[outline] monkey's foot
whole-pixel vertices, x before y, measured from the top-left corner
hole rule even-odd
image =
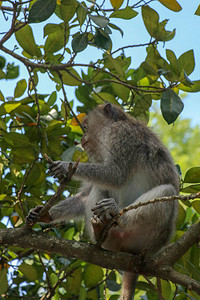
[[[101,234],[104,229],[107,225],[111,218],[111,217],[108,219],[105,217],[101,219],[98,216],[94,215],[91,219],[91,221],[93,228],[96,240],[98,241],[100,236],[101,236]]]

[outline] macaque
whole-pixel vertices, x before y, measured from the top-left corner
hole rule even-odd
[[[166,148],[154,133],[141,122],[131,117],[118,106],[109,103],[97,107],[86,116],[83,122],[85,130],[81,143],[83,148],[87,151],[91,163],[79,163],[74,177],[84,182],[83,186],[79,193],[59,203],[50,209],[48,215],[44,216],[41,221],[69,220],[81,217],[85,214],[86,227],[92,241],[97,241],[103,229],[111,218],[118,214],[121,209],[129,205],[148,201],[160,197],[178,194],[179,190],[179,176],[171,156]],[[177,203],[173,201],[165,201],[143,206],[129,211],[122,215],[110,229],[102,247],[109,250],[127,252],[135,254],[145,253],[146,256],[153,256],[168,242],[173,233],[177,211]],[[120,299],[129,300],[133,299],[135,283],[137,275],[133,273],[125,272],[123,276],[122,290]],[[59,178],[67,173],[70,162],[55,161],[50,166],[50,174]],[[28,222],[37,219],[40,208],[35,208],[29,213]]]

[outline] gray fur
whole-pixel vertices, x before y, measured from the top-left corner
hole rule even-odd
[[[114,210],[118,211],[122,208],[131,204],[141,202],[145,202],[158,197],[173,195],[179,193],[179,176],[171,156],[166,148],[152,131],[142,123],[132,118],[118,107],[108,104],[99,106],[86,117],[84,123],[87,130],[82,139],[82,144],[88,153],[92,162],[86,164],[80,163],[75,174],[76,178],[90,183],[90,189],[87,184],[80,193],[69,199],[64,200],[50,210],[51,219],[64,218],[69,219],[85,214],[86,226],[91,239],[95,241],[100,232],[94,232],[95,228],[94,223],[102,225],[106,218],[113,213]],[[110,229],[108,236],[103,245],[105,249],[135,253],[139,253],[145,250],[146,255],[153,255],[161,249],[169,240],[173,232],[177,210],[177,202],[164,202],[150,205],[129,211],[119,220],[118,225]],[[51,168],[51,172],[58,176],[66,173],[69,165],[67,162],[57,162],[52,164]],[[131,299],[133,290],[127,291],[125,287],[122,293],[121,299]],[[106,211],[101,208],[96,209],[95,206],[100,200],[104,199]],[[137,278],[128,274],[124,279],[124,287],[129,286],[127,282],[128,278]],[[91,220],[94,216],[92,210],[96,210],[95,217],[92,224]],[[112,198],[111,202],[108,198]]]

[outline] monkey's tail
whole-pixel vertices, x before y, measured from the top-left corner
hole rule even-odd
[[[122,291],[121,293],[120,300],[133,300],[135,291],[136,284],[138,277],[138,275],[134,273],[126,272],[123,273],[122,287]]]

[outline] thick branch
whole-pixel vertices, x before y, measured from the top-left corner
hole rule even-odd
[[[77,258],[100,266],[105,268],[114,269],[119,269],[125,271],[134,272],[146,275],[159,277],[163,279],[172,281],[174,283],[183,285],[190,289],[193,289],[196,293],[200,295],[200,283],[192,279],[188,276],[175,271],[169,266],[164,265],[161,260],[158,262],[157,258],[149,258],[145,262],[140,262],[139,256],[133,255],[129,253],[115,252],[107,251],[90,244],[65,240],[43,234],[33,232],[31,229],[26,229],[22,228],[12,229],[0,229],[0,245],[15,246],[26,248],[34,248],[39,250],[57,253],[63,256]],[[177,245],[172,244],[171,249],[177,250]]]

